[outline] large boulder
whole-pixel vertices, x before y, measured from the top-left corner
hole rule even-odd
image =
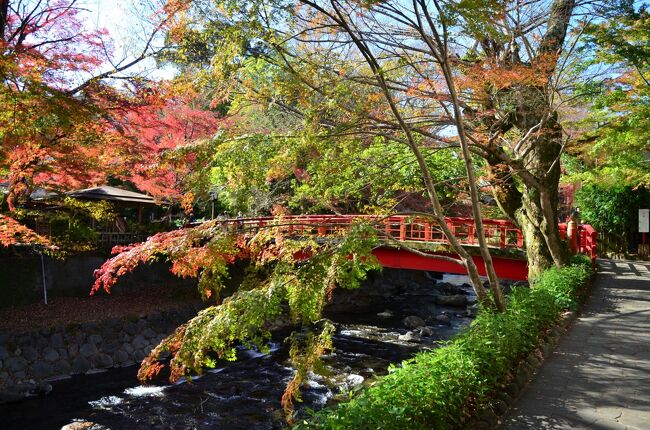
[[[53,374],[54,370],[51,364],[46,362],[41,361],[34,364],[31,369],[31,373],[34,378],[39,379],[45,379]]]
[[[82,356],[84,355],[79,355],[73,360],[73,364],[72,369],[74,374],[84,373],[91,369],[91,364],[87,357]]]
[[[462,307],[467,305],[467,296],[463,294],[456,294],[452,295],[442,295],[436,296],[435,301],[437,305],[445,306]]]
[[[97,353],[97,349],[95,345],[91,343],[85,343],[80,347],[79,351],[82,356],[87,358],[92,356]]]
[[[444,314],[437,315],[435,318],[435,319],[438,324],[447,325],[447,326],[451,325],[451,320],[449,316],[443,313]]]
[[[27,366],[27,361],[22,357],[8,357],[4,362],[4,368],[11,372],[15,372],[24,370]]]
[[[97,354],[92,357],[92,361],[93,367],[103,369],[113,367],[113,361],[112,357],[107,354],[103,353],[98,353],[100,354]]]
[[[43,357],[46,361],[50,362],[54,362],[60,358],[60,355],[55,349],[47,347],[43,352]]]
[[[426,326],[426,322],[420,317],[413,315],[405,317],[402,321],[402,323],[405,327],[410,328],[416,328],[424,326]]]

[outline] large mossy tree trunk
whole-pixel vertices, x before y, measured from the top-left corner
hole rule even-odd
[[[517,151],[522,155],[519,163],[506,166],[503,161],[504,149],[500,147],[492,147],[493,155],[487,159],[492,180],[495,198],[503,212],[516,222],[521,229],[524,238],[529,266],[529,279],[535,278],[545,269],[554,265],[560,266],[566,263],[568,255],[565,243],[560,239],[557,214],[559,181],[561,172],[559,159],[562,149],[562,130],[555,114],[547,115],[551,110],[541,89],[533,87],[519,87],[499,94],[493,101],[500,111],[504,111],[503,105],[509,106],[508,129],[515,128],[523,133],[543,123],[535,137],[528,140]]]
[[[487,162],[495,198],[503,212],[519,225],[524,238],[529,266],[529,279],[534,279],[545,269],[554,265],[560,267],[568,262],[567,246],[560,238],[557,214],[559,181],[561,173],[560,158],[563,146],[563,136],[556,109],[552,101],[553,88],[548,85],[518,84],[492,92],[482,107],[483,112],[496,112],[487,118],[483,114],[484,125],[503,136],[513,128],[523,137],[519,143],[508,147],[493,142],[488,148]],[[501,45],[494,40],[486,40],[482,43],[486,56],[506,68],[530,68],[538,61],[543,62],[549,81],[562,50],[568,26],[575,7],[575,0],[554,0],[551,6],[546,28],[546,32],[539,45],[536,56],[525,63],[518,58],[516,43],[509,46]]]
[[[562,147],[562,130],[555,113],[549,103],[543,88],[523,87],[508,93],[507,100],[510,106],[515,106],[511,115],[511,122],[514,127],[524,133],[541,124],[540,131],[537,135],[524,143],[519,149],[523,161],[520,167],[523,171],[519,175],[522,190],[520,207],[514,211],[514,217],[521,229],[524,237],[529,265],[529,278],[534,278],[547,268],[553,265],[560,266],[565,264],[567,260],[566,246],[560,238],[557,215],[559,182],[561,173],[560,162]]]

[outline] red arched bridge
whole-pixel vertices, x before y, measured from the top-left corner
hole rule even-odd
[[[411,252],[408,247],[429,254],[457,257],[451,249],[449,243],[436,222],[419,217],[400,215],[386,217],[362,215],[298,215],[282,217],[282,228],[289,234],[297,236],[312,236],[323,237],[340,236],[348,230],[355,219],[363,219],[371,221],[383,234],[383,245],[375,249],[373,253],[384,267],[405,269],[435,271],[448,273],[465,274],[466,270],[462,265],[450,261],[428,257]],[[492,254],[496,273],[500,278],[513,280],[526,280],[528,272],[523,237],[519,228],[510,220],[483,219],[484,233]],[[479,253],[473,218],[447,217],[446,224],[473,257],[481,275],[485,275],[484,263]],[[595,263],[597,247],[597,232],[589,225],[578,225],[576,234],[572,235],[575,251],[588,256]],[[277,218],[268,217],[227,219],[221,222],[225,225],[250,231],[279,224]],[[558,225],[562,239],[567,238],[567,224],[563,223]]]

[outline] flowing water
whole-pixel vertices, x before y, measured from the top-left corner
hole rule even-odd
[[[285,385],[294,373],[288,362],[288,348],[279,333],[268,354],[240,349],[238,362],[224,363],[189,382],[184,380],[170,385],[163,376],[146,386],[139,385],[135,377],[137,369],[133,367],[114,369],[101,373],[79,376],[53,383],[53,392],[46,396],[32,398],[19,403],[0,406],[0,428],[15,429],[56,429],[77,422],[77,428],[110,429],[273,429],[285,427],[280,401]],[[329,372],[328,378],[312,374],[302,393],[303,402],[296,404],[300,415],[305,416],[307,409],[318,409],[334,401],[341,394],[361,387],[375,376],[386,374],[390,363],[398,363],[425,348],[434,348],[440,340],[448,338],[471,321],[464,308],[434,305],[432,295],[414,286],[399,297],[378,305],[376,301],[362,312],[335,312],[330,315],[338,327],[334,340],[335,350],[323,358]],[[430,312],[426,328],[406,328],[403,322],[404,317],[418,314],[424,317]],[[466,277],[446,276],[443,281],[458,285],[466,281]],[[454,287],[456,293],[461,292],[473,300],[468,287]]]

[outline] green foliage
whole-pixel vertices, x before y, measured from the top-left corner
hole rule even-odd
[[[214,367],[217,363],[212,356],[213,353],[219,358],[233,361],[236,357],[234,346],[236,341],[245,340],[250,344],[263,346],[271,334],[262,327],[265,323],[281,314],[282,287],[274,283],[268,283],[265,287],[247,291],[239,291],[227,299],[219,306],[213,306],[202,311],[188,323],[181,348],[171,363],[172,368],[181,367],[198,373],[202,372],[203,367]]]
[[[201,373],[205,367],[214,367],[218,359],[236,360],[236,345],[242,344],[264,350],[271,335],[270,329],[280,315],[288,312],[292,322],[306,330],[305,336],[292,336],[291,360],[296,365],[297,371],[283,398],[284,407],[289,411],[294,400],[299,399],[299,388],[308,371],[320,369],[319,358],[331,345],[332,325],[327,323],[316,324],[322,319],[323,310],[336,287],[357,288],[369,270],[382,268],[371,253],[378,242],[375,228],[361,220],[353,222],[346,234],[321,243],[309,233],[297,235],[289,222],[279,218],[269,225],[248,231],[244,225],[236,226],[234,231],[217,222],[207,222],[192,229],[180,230],[154,235],[144,243],[124,248],[98,271],[93,291],[103,287],[107,292],[120,276],[134,269],[139,263],[167,259],[173,261],[172,272],[180,276],[200,277],[199,286],[204,298],[213,298],[218,303],[205,309],[161,343],[142,364],[139,374],[141,379],[149,378],[161,369],[160,353],[170,351],[173,357],[170,363],[172,380],[194,373]],[[234,293],[221,301],[229,266],[237,259],[248,259],[254,267]]]
[[[366,133],[361,124],[368,124],[368,116],[384,118],[388,109],[381,91],[366,82],[373,76],[369,68],[352,57],[343,58],[302,43],[287,45],[282,32],[302,24],[302,19],[313,16],[309,8],[291,7],[283,2],[261,2],[254,0],[233,5],[230,1],[207,2],[197,1],[188,6],[186,21],[171,33],[178,43],[170,58],[182,67],[185,75],[217,98],[224,97],[228,100],[229,114],[237,119],[230,139],[224,136],[215,153],[211,179],[214,187],[220,187],[230,213],[268,214],[274,205],[289,206],[297,212],[377,213],[391,210],[407,193],[416,196],[423,194],[422,174],[406,146],[400,132]],[[450,179],[464,176],[461,159],[451,150],[439,150],[451,142],[430,142],[431,138],[418,136],[442,198],[452,200],[457,192],[459,182]],[[396,60],[387,60],[383,66],[387,77],[410,84],[412,69]],[[469,2],[454,6],[469,16],[496,7],[498,2]],[[273,28],[277,25],[284,30],[279,32]]]
[[[292,146],[287,144],[286,139],[262,135],[253,135],[242,139],[226,140],[218,146],[214,158],[213,168],[211,172],[211,182],[222,190],[219,195],[220,200],[226,203],[231,213],[241,212],[251,214],[269,213],[271,208],[274,204],[286,202],[285,188],[288,184],[284,173],[287,169],[284,165],[290,164],[294,158],[289,152]],[[274,172],[284,172],[278,175]]]
[[[80,215],[99,222],[111,222],[115,220],[116,214],[114,205],[107,201],[83,201],[75,198],[65,197],[61,203],[61,208],[71,214],[71,217],[75,217]]]
[[[503,32],[498,30],[498,23],[497,19],[506,13],[507,2],[500,0],[462,0],[456,1],[443,2],[444,20],[449,25],[458,25],[468,34],[479,39],[489,36],[497,40],[503,39],[505,37]]]
[[[269,213],[274,205],[288,206],[301,213],[312,212],[317,213],[335,211],[343,213],[384,213],[392,210],[404,193],[423,194],[421,174],[412,153],[402,144],[375,139],[368,143],[359,139],[339,138],[316,134],[306,135],[300,138],[287,137],[279,134],[254,134],[239,139],[227,140],[218,146],[211,175],[214,186],[221,187],[220,199],[228,204],[231,213],[240,212],[250,214]],[[465,176],[462,160],[453,149],[425,150],[424,154],[435,181],[439,183],[438,192],[443,202],[453,201],[458,193],[458,181]]]
[[[504,313],[493,313],[482,310],[470,328],[445,346],[430,352],[421,353],[404,363],[356,397],[315,414],[311,419],[300,424],[298,428],[349,429],[446,429],[461,428],[467,416],[485,404],[499,389],[511,368],[526,354],[538,345],[540,333],[557,321],[561,310],[576,307],[577,293],[591,275],[588,261],[580,260],[571,266],[549,270],[530,288],[515,288],[509,298],[508,310]]]
[[[575,309],[577,305],[576,294],[576,288],[582,285],[591,273],[590,265],[583,260],[576,264],[571,266],[564,267],[560,269],[553,267],[542,273],[540,277],[535,281],[534,289],[538,291],[542,291],[552,297],[554,303],[563,309]]]
[[[605,69],[600,75],[602,79],[594,79],[578,87],[578,93],[583,95],[582,102],[590,106],[590,114],[582,126],[591,129],[580,137],[576,152],[583,163],[582,169],[575,175],[576,179],[589,182],[636,186],[650,184],[650,170],[648,160],[650,144],[650,14],[645,8],[637,9],[631,3],[614,9],[608,20],[587,25],[584,34],[586,39],[580,53],[586,58],[579,72],[595,73],[596,68]]]
[[[318,157],[308,160],[306,168],[309,178],[297,182],[294,196],[291,202],[292,206],[315,212],[335,209],[341,212],[356,213],[386,213],[399,202],[398,198],[406,192],[422,196],[423,188],[421,174],[414,156],[405,145],[376,139],[368,145],[359,140],[340,140],[321,143]],[[457,183],[465,175],[462,160],[453,150],[424,151],[426,161],[435,181],[443,184],[438,187],[441,201],[453,201],[458,192]]]
[[[63,198],[44,202],[46,208],[34,209],[28,209],[18,208],[12,215],[23,222],[32,222],[37,221],[41,226],[46,225],[48,237],[58,249],[58,253],[62,255],[71,252],[87,251],[94,249],[98,235],[96,231],[89,226],[91,222],[105,223],[113,221],[116,216],[115,207],[108,201],[83,201],[68,197]]]
[[[634,189],[630,186],[620,185],[611,186],[596,184],[586,184],[575,193],[576,205],[580,207],[583,219],[597,230],[611,233],[624,234],[638,223],[638,209],[650,206],[650,192],[644,188]]]

